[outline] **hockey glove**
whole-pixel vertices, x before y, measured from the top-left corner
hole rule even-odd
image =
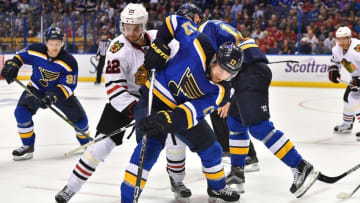
[[[10,60],[5,61],[4,67],[1,72],[1,74],[6,80],[8,84],[12,83],[16,77],[17,77],[20,66],[18,62],[13,59],[8,59]]]
[[[149,73],[143,64],[137,71],[135,74],[135,83],[139,85],[144,85],[146,81],[147,81],[149,77]]]
[[[149,49],[146,53],[145,56],[145,60],[144,65],[145,63],[145,67],[149,72],[152,68],[156,68],[156,70],[160,70],[164,68],[165,68],[166,62],[166,61],[169,57],[170,53],[170,49],[169,48],[163,41],[158,38],[156,38],[151,45]]]
[[[350,87],[352,91],[358,91],[360,87],[360,77],[352,77],[352,79],[349,86]]]
[[[328,76],[330,81],[334,83],[339,83],[340,75],[340,73],[338,67],[335,66],[331,66],[329,69]]]
[[[124,115],[125,115],[130,119],[128,120],[133,120],[134,116],[134,112],[137,102],[138,101],[135,101],[133,102],[126,107],[121,113]]]
[[[173,122],[169,114],[169,112],[165,111],[159,111],[157,114],[146,117],[139,121],[139,129],[144,132],[147,136],[154,136],[165,133],[172,132]]]
[[[52,91],[47,91],[49,92],[46,92],[45,96],[41,99],[40,106],[41,108],[45,109],[51,105],[57,102],[57,97],[56,93]]]

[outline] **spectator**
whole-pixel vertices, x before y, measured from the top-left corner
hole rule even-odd
[[[319,42],[316,46],[314,52],[314,54],[331,54],[331,50],[327,47],[325,46],[323,41],[321,40],[319,40]]]
[[[263,31],[261,31],[260,26],[257,26],[256,30],[251,34],[251,38],[256,39],[257,38],[258,39],[262,39],[264,35],[263,36]]]
[[[310,29],[309,28],[307,35],[306,42],[307,40],[308,44],[309,42],[312,48],[312,50],[315,49],[316,45],[318,44],[318,40],[316,36],[314,35],[312,30]]]
[[[324,46],[326,46],[330,51],[332,48],[335,44],[335,41],[337,40],[335,40],[333,32],[330,32],[329,31],[328,36],[324,41]]]
[[[231,10],[233,15],[237,13],[241,13],[242,11],[242,3],[241,5],[240,0],[235,0],[233,6],[232,5],[232,10]]]
[[[289,42],[289,41],[285,39],[285,41],[284,39],[281,47],[280,54],[294,54],[294,47],[292,47],[292,46]]]
[[[300,53],[303,54],[311,54],[312,50],[312,46],[311,45],[307,40],[307,38],[303,37],[301,40]]]

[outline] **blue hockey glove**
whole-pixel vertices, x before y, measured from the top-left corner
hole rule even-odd
[[[154,40],[149,49],[146,53],[145,55],[145,59],[144,64],[146,69],[149,71],[153,68],[156,68],[156,70],[160,70],[164,68],[165,68],[166,62],[170,55],[170,50],[168,46],[163,42],[159,39],[158,38]]]
[[[57,97],[56,93],[52,92],[54,91],[49,91],[47,92],[46,92],[45,96],[41,99],[40,106],[41,108],[45,109],[49,106],[57,102]]]
[[[5,62],[4,67],[1,72],[1,74],[6,80],[8,84],[12,83],[16,77],[17,77],[20,66],[15,60],[11,59],[10,59],[6,61]]]
[[[165,133],[172,132],[173,122],[169,114],[169,112],[165,111],[159,111],[157,114],[146,117],[139,121],[139,129],[144,132],[147,136],[154,136]]]

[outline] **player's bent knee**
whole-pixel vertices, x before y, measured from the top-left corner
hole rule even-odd
[[[15,110],[14,113],[15,116],[18,123],[25,123],[30,121],[32,117],[32,113],[24,106],[20,105],[18,105]]]
[[[221,162],[221,158],[223,153],[223,151],[221,146],[217,141],[207,149],[204,151],[198,153],[203,163],[205,162],[209,162],[216,163]]]
[[[272,122],[268,120],[264,120],[266,121],[259,122],[258,124],[250,125],[249,127],[249,131],[251,135],[255,138],[259,140],[262,140],[274,130],[275,128]]]

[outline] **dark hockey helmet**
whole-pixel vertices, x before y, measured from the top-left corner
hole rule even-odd
[[[63,40],[64,36],[64,35],[60,28],[58,27],[50,27],[46,30],[45,35],[45,40],[47,41],[51,39],[54,39]]]
[[[195,5],[190,3],[185,3],[187,4],[182,5],[176,12],[175,14],[177,15],[186,17],[187,16],[191,18],[194,22],[194,14],[198,14],[202,21],[203,17],[203,14],[201,9]]]
[[[238,46],[234,44],[231,42],[224,42],[219,48],[216,54],[216,61],[220,66],[221,68],[225,70],[231,74],[231,77],[226,80],[230,80],[236,76],[240,70],[243,62],[244,56],[243,50]]]

